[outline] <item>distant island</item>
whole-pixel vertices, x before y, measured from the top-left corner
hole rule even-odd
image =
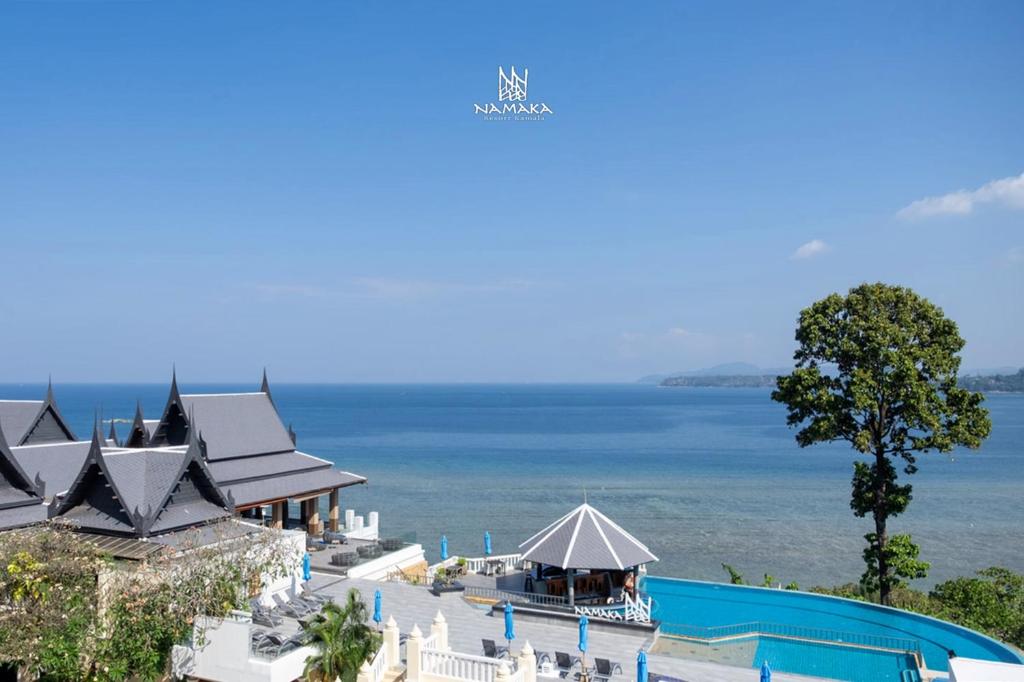
[[[775,386],[777,376],[790,373],[790,369],[763,369],[744,363],[730,363],[706,369],[667,375],[651,375],[640,379],[644,383],[654,383],[666,387],[692,387],[759,388]],[[999,368],[1008,373],[974,374],[961,376],[957,382],[960,386],[969,390],[987,392],[1024,392],[1024,368],[1013,373],[1012,368]]]
[[[775,387],[777,375],[701,375],[699,376],[674,376],[663,379],[659,384],[660,386],[675,387],[726,387],[730,388]]]
[[[1024,369],[1020,369],[1016,374],[999,374],[987,376],[963,376],[959,378],[958,383],[961,387],[974,391],[991,392],[1024,392]]]

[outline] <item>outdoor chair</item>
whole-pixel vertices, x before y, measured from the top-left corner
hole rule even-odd
[[[592,678],[600,682],[607,682],[615,672],[620,674],[623,672],[620,664],[603,658],[594,658],[595,663]]]
[[[399,550],[403,544],[401,538],[387,538],[380,541],[380,545],[383,551],[390,552]]]
[[[252,615],[253,623],[269,627],[274,627],[281,624],[281,618],[273,614],[272,610],[262,604],[255,598],[249,602]]]
[[[560,676],[564,678],[570,675],[577,666],[580,665],[580,658],[560,651],[555,651],[555,664]]]
[[[274,594],[272,598],[277,606],[284,614],[297,619],[301,619],[312,614],[313,610],[306,604],[302,604],[298,601],[287,601],[282,598],[280,594]]]
[[[325,543],[332,544],[347,544],[347,538],[342,532],[325,530],[323,534],[323,539]]]
[[[277,631],[256,631],[251,633],[250,639],[253,652],[269,653],[280,648],[289,638]]]
[[[334,553],[331,557],[331,564],[336,566],[345,567],[354,565],[357,561],[358,555],[356,552],[340,552]]]
[[[376,544],[369,544],[357,547],[357,553],[359,557],[367,559],[372,558],[376,558],[382,555],[381,548]]]
[[[497,646],[494,640],[486,639],[481,639],[484,655],[486,657],[496,659],[509,656],[509,652],[507,647],[503,647]]]
[[[331,596],[319,595],[312,591],[307,584],[303,583],[298,597],[307,603],[322,606],[332,600]]]

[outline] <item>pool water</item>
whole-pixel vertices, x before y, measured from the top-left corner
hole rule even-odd
[[[979,633],[942,621],[899,610],[856,601],[808,593],[647,576],[641,588],[654,599],[652,617],[663,623],[663,631],[685,631],[687,626],[718,627],[757,622],[803,630],[813,627],[831,633],[850,633],[852,641],[856,636],[875,639],[917,640],[926,668],[938,671],[948,670],[948,651],[953,650],[960,656],[1013,663],[1024,662],[1012,649]],[[775,670],[858,682],[909,682],[915,678],[913,658],[907,654],[770,636],[753,638],[757,647],[747,665],[758,668],[765,659]],[[740,664],[747,661],[746,654],[741,655],[730,645],[708,647],[708,660],[728,661],[739,656]],[[682,642],[661,638],[666,654],[678,650]]]
[[[768,661],[773,670],[797,674],[840,680],[882,682],[889,680],[901,682],[917,682],[921,679],[911,655],[838,645],[826,645],[809,642],[756,635],[714,644],[705,644],[663,636],[659,637],[651,652],[693,660],[708,661],[728,665],[758,669],[763,661]]]

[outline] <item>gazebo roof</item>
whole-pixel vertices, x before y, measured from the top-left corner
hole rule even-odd
[[[647,547],[602,513],[585,502],[521,544],[522,559],[563,568],[576,568],[621,570],[658,560]]]

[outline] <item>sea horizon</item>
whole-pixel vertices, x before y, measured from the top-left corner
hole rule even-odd
[[[452,552],[481,555],[483,531],[491,531],[495,553],[516,552],[518,544],[586,498],[636,535],[662,560],[651,567],[651,574],[714,581],[728,580],[721,563],[733,565],[751,582],[760,583],[767,572],[778,582],[796,581],[804,588],[858,581],[862,568],[860,554],[870,521],[854,517],[849,507],[850,479],[856,452],[837,444],[800,449],[785,422],[784,409],[770,400],[768,388],[666,388],[640,383],[571,384],[311,384],[271,382],[271,392],[283,420],[297,431],[299,449],[369,478],[369,484],[342,490],[342,508],[380,512],[383,535],[414,537],[436,561],[440,534],[447,534]],[[929,578],[912,583],[921,588],[995,564],[1024,571],[1024,557],[1015,544],[1024,513],[1015,482],[1024,472],[1024,460],[1017,455],[1024,441],[1024,395],[998,394],[987,398],[994,434],[978,452],[922,456],[910,511],[892,521],[892,532],[911,532],[932,567]],[[168,394],[168,383],[108,384],[55,384],[58,406],[80,439],[86,436],[99,411],[104,419],[131,419],[138,399],[148,420],[159,418]],[[46,384],[0,384],[3,399],[42,399]],[[258,383],[181,383],[182,390],[256,391]]]

